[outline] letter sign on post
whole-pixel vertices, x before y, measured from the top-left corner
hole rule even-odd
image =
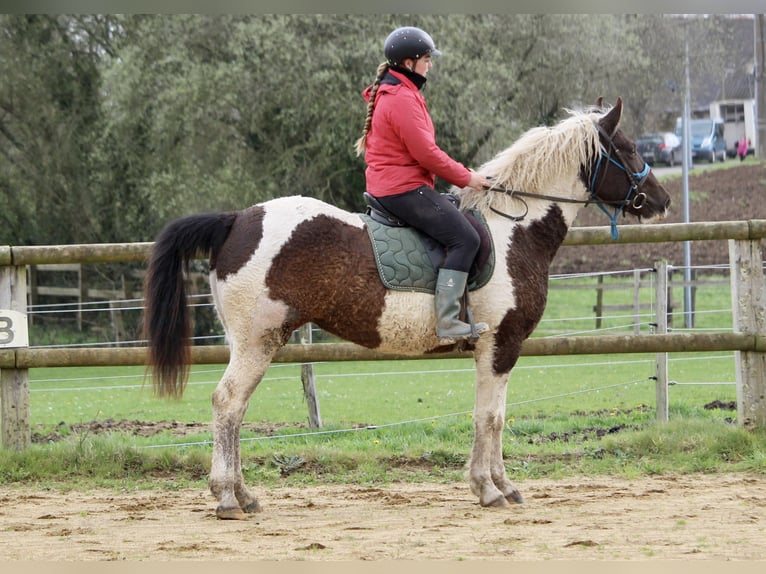
[[[4,309],[0,309],[0,348],[8,348],[29,347],[28,337],[27,317],[22,313],[16,311]]]

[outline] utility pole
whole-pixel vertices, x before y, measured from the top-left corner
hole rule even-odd
[[[755,44],[754,49],[755,60],[754,73],[755,96],[756,104],[756,132],[755,153],[758,158],[762,159],[766,158],[766,30],[766,14],[756,14],[754,20],[754,40]]]
[[[683,223],[689,223],[690,219],[689,190],[689,171],[692,166],[690,115],[691,104],[688,45],[688,39],[685,46],[685,83],[682,128],[683,132],[682,187]],[[691,285],[692,278],[691,269],[691,242],[687,240],[683,244],[684,303],[684,327],[689,329],[694,327],[692,290]]]

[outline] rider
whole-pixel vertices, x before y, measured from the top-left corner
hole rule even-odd
[[[483,189],[492,186],[486,178],[454,160],[436,145],[434,127],[423,96],[420,91],[426,83],[426,75],[433,65],[432,58],[441,54],[428,33],[416,27],[399,27],[385,39],[384,50],[386,61],[379,65],[374,83],[363,91],[363,97],[368,103],[363,133],[356,143],[357,156],[364,153],[367,192],[398,218],[444,245],[447,251],[446,258],[438,272],[435,296],[437,334],[443,345],[471,336],[471,326],[458,319],[461,297],[466,287],[469,270],[480,246],[479,235],[453,203],[434,189],[435,175],[456,186]],[[476,333],[488,331],[487,323],[475,323]]]

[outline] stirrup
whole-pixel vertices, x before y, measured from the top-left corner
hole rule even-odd
[[[466,313],[467,323],[463,322],[465,324],[470,327],[470,333],[459,336],[450,335],[441,336],[437,335],[440,345],[449,345],[458,343],[458,341],[466,341],[472,344],[478,340],[481,335],[489,330],[488,324],[482,322],[478,323],[474,321],[472,313],[469,307],[466,307]]]
[[[482,330],[478,328],[476,323],[475,323],[472,311],[470,307],[466,306],[465,310],[469,325],[471,329],[471,333],[468,338],[474,341],[478,340],[480,335],[488,331],[489,329],[486,323],[482,323],[483,327]]]

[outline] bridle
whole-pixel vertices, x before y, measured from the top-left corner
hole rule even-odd
[[[614,134],[607,134],[599,122],[595,123],[600,135],[604,137],[608,143],[609,154],[604,151],[604,146],[600,146],[600,152],[593,171],[588,189],[590,196],[588,203],[595,203],[610,219],[611,235],[614,240],[619,238],[617,227],[617,219],[620,214],[624,214],[625,208],[630,205],[636,210],[641,210],[647,199],[646,193],[639,190],[650,173],[651,169],[648,163],[644,162],[644,168],[639,172],[631,172],[627,167],[627,163],[623,154],[613,141]],[[604,158],[610,163],[616,166],[626,174],[629,182],[629,187],[624,200],[620,202],[608,202],[598,198],[598,191],[595,186],[596,177],[599,171],[601,163]],[[614,211],[610,214],[605,204],[615,205]],[[602,186],[605,178],[608,166],[604,169],[601,181]],[[611,157],[612,151],[619,161]]]
[[[522,221],[528,213],[528,206],[523,197],[535,198],[550,201],[568,203],[580,203],[584,205],[595,204],[609,217],[612,239],[618,239],[617,220],[620,214],[624,214],[624,210],[630,205],[637,210],[641,210],[647,199],[646,194],[640,190],[651,170],[650,166],[645,161],[643,169],[639,172],[633,172],[629,170],[624,155],[614,143],[614,134],[608,134],[598,122],[594,122],[599,133],[608,145],[600,145],[599,154],[589,178],[588,192],[590,197],[585,201],[564,197],[533,193],[510,189],[505,187],[492,186],[487,190],[504,193],[518,199],[524,206],[524,212],[519,215],[510,215],[502,212],[490,206],[490,210],[513,221]],[[598,193],[603,185],[607,171],[610,165],[614,165],[625,173],[629,184],[628,192],[623,200],[605,200],[599,197]],[[607,160],[600,182],[596,181],[603,160]],[[614,208],[611,213],[607,206]],[[617,158],[613,159],[612,154]]]

